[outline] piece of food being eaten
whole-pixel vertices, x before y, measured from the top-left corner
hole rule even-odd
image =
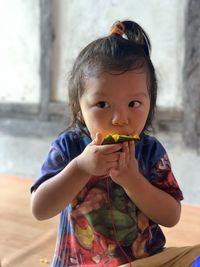
[[[113,144],[125,142],[131,141],[135,141],[137,143],[140,139],[139,135],[138,134],[126,135],[112,134],[108,134],[110,135],[105,136],[104,141],[103,139],[102,145]]]

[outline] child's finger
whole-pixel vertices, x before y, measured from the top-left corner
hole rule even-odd
[[[111,175],[109,174],[111,170],[116,170],[118,165],[118,162],[116,161],[114,162],[110,162],[106,164],[106,169],[105,170],[108,175]]]
[[[115,144],[103,145],[100,147],[100,151],[104,153],[106,156],[106,154],[110,154],[118,151],[122,148],[122,144],[118,143],[120,144]]]
[[[119,170],[114,168],[111,168],[109,171],[109,175],[110,177],[114,177],[119,175]]]
[[[126,163],[126,153],[125,152],[121,152],[120,155],[118,163],[118,168],[119,170],[124,168],[124,167]]]
[[[96,133],[95,139],[90,143],[96,145],[101,145],[103,141],[103,137],[101,133]]]
[[[124,142],[123,145],[122,149],[125,154],[126,159],[130,158],[129,157],[129,146],[128,142]]]
[[[120,157],[121,152],[114,152],[116,153],[112,153],[105,155],[105,161],[108,162],[118,161]]]
[[[105,153],[103,154],[108,154],[118,151],[122,148],[122,144],[115,144],[103,145],[101,146],[101,145],[104,139],[102,134],[100,133],[96,133],[96,135],[94,139],[94,140],[89,144],[94,145],[100,146],[99,149],[99,151]]]
[[[129,143],[129,147],[130,155],[131,158],[135,157],[135,145],[134,141],[133,141]]]

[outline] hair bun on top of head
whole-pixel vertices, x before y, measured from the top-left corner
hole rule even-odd
[[[111,28],[110,35],[114,34],[118,34],[122,36],[124,34],[125,34],[124,30],[125,32],[125,27],[123,23],[119,21],[118,21],[114,23]]]
[[[145,54],[149,57],[150,57],[151,48],[151,44],[148,36],[141,26],[135,22],[133,21],[121,21],[123,22],[118,21],[114,23],[111,28],[110,35],[116,34],[121,36],[121,37],[133,42],[139,45],[141,45],[144,50]]]

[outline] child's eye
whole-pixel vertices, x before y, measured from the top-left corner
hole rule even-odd
[[[134,101],[130,101],[128,105],[130,107],[138,107],[142,104],[138,101],[132,100]]]
[[[110,105],[105,101],[99,101],[96,105],[98,106],[96,107],[102,108],[106,108]]]

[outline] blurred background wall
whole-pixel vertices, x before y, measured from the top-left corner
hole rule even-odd
[[[97,38],[109,33],[110,26],[117,20],[131,19],[142,25],[149,35],[152,42],[152,59],[157,70],[160,87],[160,92],[158,102],[158,106],[169,107],[175,107],[180,108],[182,104],[181,85],[181,66],[183,66],[183,44],[184,12],[186,0],[182,1],[181,6],[179,0],[173,1],[165,1],[155,0],[151,1],[145,0],[136,1],[132,0],[127,0],[122,3],[120,0],[98,1],[88,0],[84,1],[53,1],[54,27],[54,31],[56,36],[54,44],[54,62],[53,75],[52,98],[56,101],[63,101],[63,97],[66,93],[64,75],[70,69],[73,62],[79,51],[90,42]]]
[[[0,30],[1,34],[0,49],[0,82],[1,86],[0,95],[0,102],[9,104],[16,103],[22,104],[27,103],[39,103],[40,91],[40,76],[38,71],[39,67],[40,49],[39,37],[40,25],[39,0],[34,1],[12,0],[4,1],[0,0]]]
[[[183,47],[184,12],[187,1],[183,0],[180,6],[180,0],[167,1],[153,0],[149,1],[145,0],[136,1],[132,0],[127,0],[122,3],[118,0],[99,1],[87,0],[82,1],[58,0],[52,1],[48,0],[46,6],[51,5],[52,13],[52,32],[53,36],[52,45],[52,51],[53,57],[51,69],[52,70],[51,85],[51,100],[57,102],[67,102],[66,89],[66,81],[65,76],[71,68],[74,59],[82,48],[95,39],[108,33],[113,22],[117,20],[129,19],[134,20],[142,25],[149,35],[153,45],[152,58],[158,73],[160,88],[158,103],[159,106],[180,108],[182,104],[181,83],[181,68],[183,65]],[[40,1],[9,0],[0,2],[0,23],[2,40],[1,43],[1,55],[0,68],[2,73],[0,83],[1,81],[0,101],[3,103],[22,103],[40,104],[40,77],[39,73],[40,55],[40,45],[39,41],[40,27]]]

